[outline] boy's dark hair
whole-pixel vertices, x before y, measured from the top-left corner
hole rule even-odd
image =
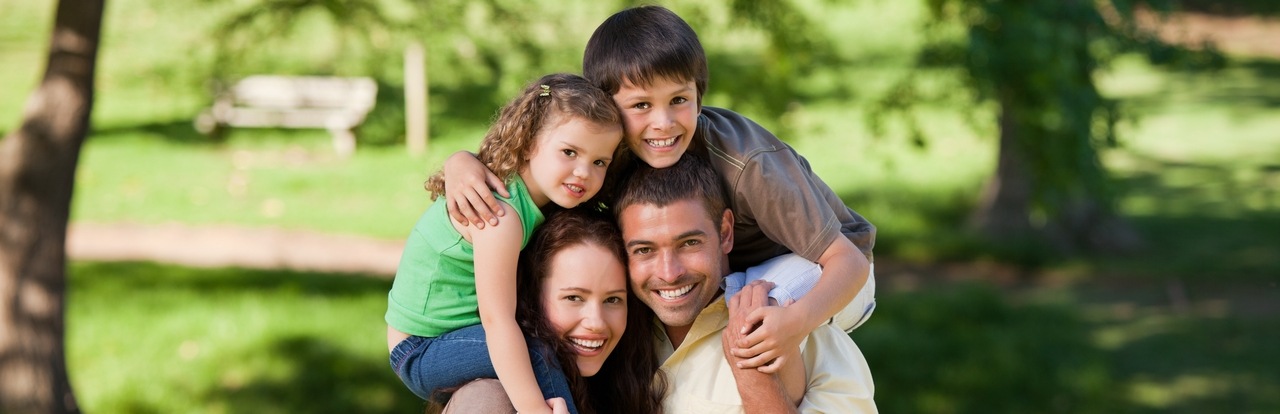
[[[684,200],[697,200],[701,202],[709,219],[718,224],[726,208],[725,195],[722,182],[717,174],[703,157],[688,151],[672,166],[665,168],[654,168],[639,162],[632,173],[622,180],[617,188],[617,196],[611,207],[615,216],[621,214],[623,210],[632,205],[651,205],[662,207]]]
[[[661,6],[648,5],[623,10],[613,15],[600,24],[587,43],[583,60],[583,76],[600,88],[612,95],[619,91],[624,79],[638,86],[649,86],[657,77],[678,81],[694,81],[697,89],[697,101],[700,106],[707,87],[708,75],[706,55],[694,30],[681,18],[673,12]]]

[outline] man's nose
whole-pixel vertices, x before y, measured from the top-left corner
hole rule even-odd
[[[673,283],[679,279],[685,272],[683,265],[675,254],[669,252],[661,255],[659,269],[657,276],[659,279],[667,283]]]

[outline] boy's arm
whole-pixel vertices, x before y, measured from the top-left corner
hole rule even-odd
[[[492,193],[496,191],[504,197],[510,197],[502,178],[496,176],[469,151],[458,151],[445,160],[444,169],[446,207],[450,217],[462,225],[474,224],[478,228],[484,228],[486,222],[493,226],[498,224],[497,217],[505,216],[505,210],[500,207],[497,200]]]
[[[823,270],[816,285],[803,297],[786,307],[765,307],[754,310],[748,318],[751,325],[760,324],[757,328],[738,340],[733,354],[744,359],[744,367],[760,367],[763,372],[774,373],[779,366],[765,366],[783,355],[784,350],[795,349],[809,333],[827,321],[850,302],[866,282],[869,266],[864,256],[845,237],[836,237],[817,262]]]
[[[492,363],[496,373],[514,406],[522,413],[547,413],[551,411],[544,399],[533,372],[527,345],[515,319],[516,295],[516,266],[523,234],[522,223],[517,220],[507,220],[499,225],[492,225],[483,229],[475,228],[470,232],[474,251],[475,275],[479,313]],[[499,204],[500,208],[511,209],[507,204]]]

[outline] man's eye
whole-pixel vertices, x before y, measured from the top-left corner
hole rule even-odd
[[[632,255],[643,255],[648,254],[652,252],[652,249],[647,247],[643,247],[632,250]]]
[[[683,245],[686,246],[696,246],[701,244],[702,243],[700,240],[693,239],[684,241]]]

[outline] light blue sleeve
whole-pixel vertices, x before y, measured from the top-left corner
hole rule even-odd
[[[725,300],[727,301],[745,285],[756,280],[764,280],[774,283],[775,287],[769,292],[769,297],[776,299],[780,305],[788,305],[809,292],[817,283],[821,275],[822,268],[815,263],[795,254],[785,254],[766,261],[756,266],[750,267],[744,272],[733,273],[724,278]]]

